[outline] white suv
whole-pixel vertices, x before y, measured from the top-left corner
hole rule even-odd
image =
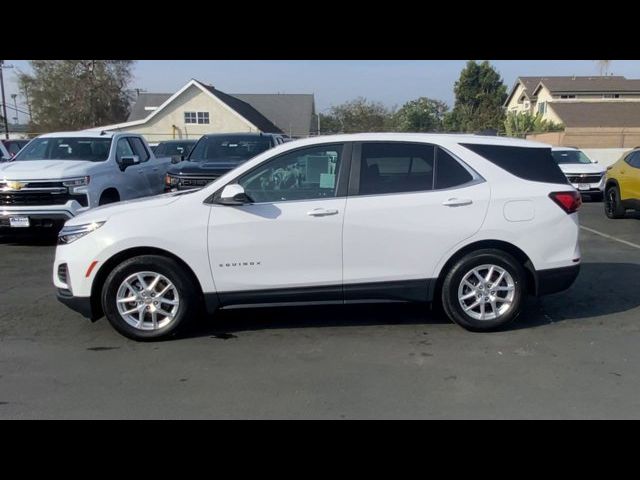
[[[517,317],[527,293],[539,295],[567,289],[579,272],[578,219],[580,194],[567,182],[546,145],[513,139],[465,135],[396,134],[377,133],[318,137],[283,144],[259,155],[200,190],[165,194],[152,199],[99,208],[70,220],[60,233],[53,274],[59,300],[93,320],[105,314],[117,331],[138,341],[171,335],[196,318],[201,306],[210,313],[231,306],[272,303],[392,301],[441,302],[448,317],[470,330],[494,330]]]
[[[124,133],[98,132],[64,132],[43,135],[31,141],[12,160],[0,163],[0,228],[51,227],[95,206],[161,193],[164,189],[164,177],[171,162],[170,158],[156,159],[141,135]]]
[[[552,155],[567,178],[570,183],[583,194],[587,194],[594,200],[602,201],[604,194],[605,178],[606,168],[602,165],[592,160],[582,151],[576,148],[570,147],[552,147]]]

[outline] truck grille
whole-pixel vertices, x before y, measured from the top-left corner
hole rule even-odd
[[[56,205],[62,205],[74,198],[67,194],[36,193],[26,192],[23,193],[19,192],[0,192],[0,205],[7,206],[33,206]]]
[[[88,199],[86,195],[71,195],[68,189],[59,181],[7,181],[0,181],[0,206],[33,206],[62,205],[71,200],[76,200],[84,207],[88,206]]]
[[[201,177],[197,178],[179,178],[179,187],[194,188],[203,187],[210,183],[219,177],[219,175],[215,175],[217,176],[212,176],[204,178]]]
[[[602,175],[600,174],[578,175],[580,174],[567,174],[567,177],[570,183],[598,183],[602,180]]]

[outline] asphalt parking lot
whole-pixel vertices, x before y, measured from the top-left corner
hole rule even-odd
[[[410,418],[640,418],[640,214],[621,220],[607,220],[600,203],[586,203],[581,210],[583,263],[580,277],[568,292],[529,301],[525,313],[507,331],[485,334],[468,332],[418,305],[398,305],[249,309],[228,311],[205,323],[188,338],[156,343],[137,343],[119,336],[104,319],[93,324],[56,302],[50,276],[55,247],[53,240],[21,236],[0,236],[0,419],[56,418],[204,418],[379,419]]]

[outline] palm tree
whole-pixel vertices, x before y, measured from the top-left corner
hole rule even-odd
[[[600,73],[601,76],[605,76],[608,75],[610,66],[612,61],[610,60],[597,60],[596,62],[598,66]]]

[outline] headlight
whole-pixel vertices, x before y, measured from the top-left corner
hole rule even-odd
[[[86,177],[75,178],[64,180],[62,181],[63,186],[70,187],[84,186],[89,184],[90,182],[90,177],[88,176],[84,176]]]
[[[72,226],[64,226],[58,235],[58,244],[69,244],[86,235],[96,230],[102,226],[106,222],[102,221],[103,222],[94,222],[89,224],[85,224]]]
[[[169,187],[174,187],[178,185],[179,181],[179,179],[168,174],[166,174],[165,179],[165,185]]]

